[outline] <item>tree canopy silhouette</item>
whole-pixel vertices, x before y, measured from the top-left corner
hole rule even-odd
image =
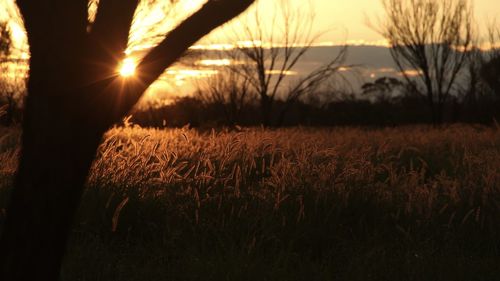
[[[93,23],[89,23],[88,0],[16,0],[27,31],[30,55],[30,69],[23,127],[22,148],[20,162],[0,243],[0,280],[57,280],[71,223],[79,202],[89,170],[102,136],[107,129],[127,114],[149,86],[153,82],[193,44],[214,29],[241,13],[252,4],[254,0],[209,0],[199,9],[175,28],[138,63],[135,78],[125,78],[118,75],[117,67],[124,57],[130,29],[139,0],[100,0]]]
[[[385,11],[385,16],[378,31],[386,38],[391,48],[391,54],[398,68],[408,84],[413,85],[424,95],[431,111],[433,124],[440,124],[443,120],[444,107],[458,81],[459,74],[463,69],[467,59],[467,50],[471,49],[472,39],[472,6],[465,0],[382,0]],[[408,73],[409,69],[417,72],[413,80]]]
[[[229,69],[248,82],[251,90],[256,93],[259,100],[261,111],[261,121],[264,126],[282,125],[287,111],[290,109],[291,105],[305,96],[318,90],[329,79],[338,74],[347,54],[347,46],[343,46],[338,53],[333,53],[329,59],[304,76],[295,76],[295,71],[298,63],[305,59],[318,40],[324,33],[314,31],[315,14],[311,7],[311,3],[307,1],[300,6],[287,1],[276,1],[274,10],[271,14],[271,24],[267,25],[263,24],[264,20],[262,13],[264,8],[259,7],[244,20],[240,24],[242,29],[234,30],[229,36],[230,40],[236,42],[248,42],[244,44],[240,44],[233,50],[229,50],[226,54],[237,62],[245,62],[231,65]],[[275,102],[280,99],[284,101],[284,106],[279,112],[277,118],[273,118]]]

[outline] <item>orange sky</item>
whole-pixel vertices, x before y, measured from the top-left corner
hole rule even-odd
[[[343,28],[348,30],[348,39],[355,41],[359,40],[370,41],[377,41],[381,39],[379,35],[368,27],[367,28],[366,21],[367,18],[374,20],[379,15],[383,15],[382,3],[378,0],[311,0],[316,9],[318,24],[319,28]],[[482,25],[500,15],[500,0],[473,0],[472,2],[475,8],[475,14],[477,21]]]
[[[320,39],[322,41],[330,41],[336,43],[342,43],[346,41],[349,43],[358,44],[365,42],[369,44],[379,44],[383,39],[380,35],[367,25],[369,21],[376,23],[378,17],[382,17],[384,13],[381,1],[377,0],[287,0],[296,5],[303,6],[310,2],[316,15],[315,22],[317,32],[331,31]],[[484,28],[486,24],[500,15],[500,0],[470,0],[474,6],[476,19],[480,27]],[[271,14],[275,3],[282,0],[260,0],[259,4],[264,12]],[[190,0],[186,2],[195,3],[203,0]],[[217,31],[211,37],[218,37]]]
[[[329,31],[317,42],[340,44],[382,44],[384,39],[367,25],[368,18],[376,23],[377,16],[383,16],[382,3],[378,0],[258,0],[264,19],[271,19],[276,6],[279,1],[289,1],[294,5],[302,6],[300,11],[306,11],[308,7],[313,9],[316,15],[315,22],[315,32]],[[166,13],[169,9],[158,9],[151,11],[146,14],[139,12],[137,16],[141,18],[132,29],[131,36],[132,47],[145,48],[152,43],[143,38],[152,36],[144,36],[147,24],[158,26],[157,35],[166,33],[181,19],[199,7],[205,0],[180,0],[179,10],[172,13]],[[475,13],[477,21],[482,25],[498,16],[500,12],[500,0],[471,0],[475,6]],[[178,86],[183,86],[190,77],[201,77],[212,75],[213,70],[209,66],[214,63],[209,61],[207,65],[208,69],[197,70],[189,69],[169,69],[166,74],[172,77]],[[226,33],[223,28],[213,32],[208,38],[197,44],[218,43],[226,43],[223,38]],[[15,0],[0,0],[0,20],[5,19],[13,11],[12,7]],[[11,26],[15,41],[23,43],[26,39],[22,27],[15,24]],[[159,82],[156,86],[162,88],[168,87]],[[263,26],[270,26],[272,22],[263,22]],[[171,20],[171,15],[176,15],[177,19]],[[27,52],[22,52],[21,56],[27,56]],[[160,3],[167,3],[166,0],[159,0]],[[231,28],[231,24],[225,28]]]
[[[382,6],[380,0],[287,0],[293,3],[303,6],[310,2],[316,14],[316,31],[331,31],[319,40],[340,43],[344,41],[358,43],[366,42],[370,43],[382,41],[381,36],[367,26],[367,19],[376,20],[376,17],[383,15]],[[500,12],[500,1],[496,0],[471,0],[475,7],[476,18],[480,24],[484,25],[486,21],[491,20],[498,16]],[[192,11],[198,7],[205,0],[181,0],[182,10]],[[277,2],[282,0],[260,0],[259,5],[262,6],[264,13],[270,13]],[[0,0],[1,9],[0,10],[0,19],[5,17],[14,0]],[[160,17],[165,16],[165,13],[154,11],[147,21],[153,22]],[[214,41],[214,39],[222,37],[216,31],[209,40]],[[136,35],[132,34],[132,39],[136,41],[141,32],[137,32]],[[20,30],[15,28],[15,35],[21,38]],[[168,30],[168,25],[174,22],[170,21],[165,24],[163,30]],[[221,39],[215,39],[217,42]]]

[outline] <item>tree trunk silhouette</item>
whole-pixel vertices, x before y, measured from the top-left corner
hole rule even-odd
[[[457,50],[469,50],[473,43],[473,25],[472,6],[467,0],[436,1],[432,0],[382,0],[386,20],[379,22],[378,32],[389,42],[391,55],[399,71],[409,85],[415,85],[415,90],[419,90],[416,85],[421,85],[425,93],[431,114],[433,125],[441,125],[444,119],[444,103],[452,96],[454,89],[460,80],[461,74],[468,59],[468,54]],[[417,71],[418,75],[409,75],[408,69]]]
[[[272,125],[272,112],[274,100],[266,94],[260,94],[260,102],[261,118],[261,122],[264,127],[268,127]]]
[[[482,77],[488,84],[493,90],[498,97],[500,97],[500,57],[495,57],[488,62],[482,67],[481,71],[481,75]]]
[[[147,54],[137,67],[137,77],[127,79],[119,76],[116,70],[123,57],[127,44],[129,31],[138,0],[101,0],[95,20],[90,29],[88,25],[87,0],[17,0],[26,27],[30,49],[30,73],[23,125],[22,148],[20,163],[0,242],[0,280],[57,280],[71,224],[79,203],[87,176],[103,134],[111,126],[129,112],[148,87],[153,82],[195,42],[215,28],[243,12],[254,0],[224,0],[210,1],[168,34],[164,40]]]

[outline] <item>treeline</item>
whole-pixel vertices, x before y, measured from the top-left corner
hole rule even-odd
[[[326,102],[319,102],[312,100],[299,100],[290,105],[284,101],[279,100],[274,104],[271,125],[272,127],[301,125],[308,126],[391,126],[417,124],[433,124],[432,115],[426,101],[422,97],[407,95],[391,99],[379,98],[372,100],[356,98],[352,95],[345,95],[344,97]],[[188,125],[192,127],[243,126],[260,126],[262,122],[262,112],[259,104],[255,102],[247,102],[240,108],[236,109],[229,103],[208,102],[196,96],[176,99],[173,103],[164,106],[139,109],[133,112],[131,121],[136,124],[147,127],[182,127]],[[500,118],[500,97],[493,95],[484,95],[471,99],[454,97],[445,104],[443,110],[443,123],[477,123],[489,125],[497,122]],[[281,113],[287,108],[284,114]]]

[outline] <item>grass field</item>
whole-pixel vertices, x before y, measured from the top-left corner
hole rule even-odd
[[[457,125],[439,129],[427,127],[408,127],[371,130],[352,128],[322,129],[300,128],[271,130],[247,129],[236,131],[199,132],[187,129],[157,130],[132,127],[111,129],[107,134],[94,164],[73,232],[61,280],[414,280],[500,280],[500,129]],[[16,165],[20,132],[0,128],[0,222],[4,215],[4,210]]]

